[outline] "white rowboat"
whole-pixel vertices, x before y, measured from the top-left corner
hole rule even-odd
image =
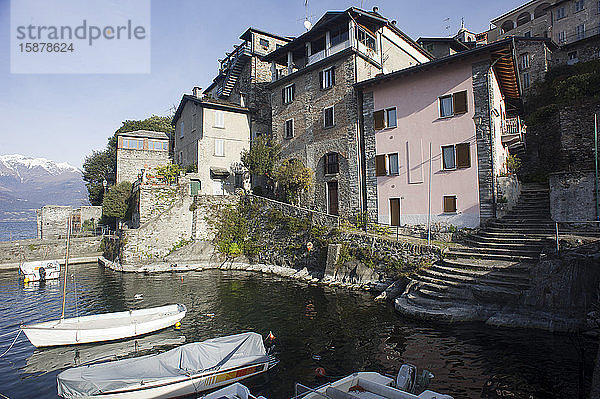
[[[37,347],[69,345],[116,340],[151,333],[174,325],[186,315],[186,307],[181,304],[175,304],[160,307],[112,313],[108,313],[49,321],[31,325],[23,325],[21,328],[31,343]]]
[[[197,399],[267,399],[262,396],[256,397],[252,395],[247,387],[240,383],[235,383],[230,385],[208,394],[201,397]]]
[[[58,395],[66,399],[77,398],[137,399],[172,398],[196,394],[227,385],[264,372],[277,365],[277,360],[267,354],[260,334],[250,332],[230,336],[212,339],[203,342],[187,344],[163,353],[73,368],[64,371],[57,376]]]
[[[60,263],[56,260],[50,260],[46,261],[38,261],[24,262],[20,267],[20,271],[24,276],[25,281],[29,282],[38,281],[42,281],[56,279],[60,278]]]

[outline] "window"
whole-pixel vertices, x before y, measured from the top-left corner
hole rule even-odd
[[[168,144],[169,143],[160,141],[154,140],[149,140],[149,150],[162,151],[167,151],[168,149]]]
[[[524,33],[524,37],[527,38],[531,38],[531,31],[528,31]]]
[[[578,63],[578,56],[577,51],[572,51],[574,52],[569,52],[567,55],[568,58],[567,63],[568,65],[572,65]]]
[[[345,25],[332,30],[330,33],[330,39],[331,47],[349,40],[349,34],[348,27],[349,26]]]
[[[524,74],[523,72],[523,89],[529,89],[531,84],[530,77],[530,76],[529,72],[525,72]]]
[[[529,53],[525,53],[520,56],[521,69],[525,69],[530,67],[530,55]]]
[[[358,27],[357,32],[357,40],[364,45],[374,51],[376,51],[376,41],[374,36],[367,32],[361,27]]]
[[[442,166],[444,170],[451,170],[456,169],[456,164],[455,147],[454,145],[450,145],[448,146],[442,146]]]
[[[398,153],[391,153],[393,154],[381,155],[376,155],[376,176],[397,175],[399,174],[399,160]]]
[[[453,196],[443,196],[443,212],[446,213],[456,213],[457,209],[457,199],[455,195],[451,195]]]
[[[294,131],[293,133],[294,128],[293,123],[293,119],[291,119],[285,121],[285,138],[292,138],[294,135]]]
[[[395,127],[397,127],[397,120],[396,109],[394,106],[393,108],[389,108],[385,110],[385,119],[386,127],[390,128]]]
[[[122,148],[129,149],[136,149],[143,150],[144,148],[144,144],[143,140],[139,139],[128,138],[124,138],[123,140],[123,144]]]
[[[566,15],[565,11],[565,7],[561,7],[556,10],[556,19],[558,20],[564,18]]]
[[[581,24],[576,27],[576,32],[577,40],[580,40],[585,38],[585,28],[584,24]]]
[[[215,120],[214,127],[220,128],[224,128],[224,112],[219,110],[215,111]]]
[[[324,127],[333,127],[334,125],[334,107],[332,106],[330,107],[324,108],[323,112],[324,118]]]
[[[335,174],[339,173],[339,162],[338,153],[333,152],[331,153],[326,154],[325,159],[325,174],[328,175]]]
[[[215,139],[215,156],[224,156],[224,140],[222,139]]]
[[[559,43],[563,43],[566,42],[566,32],[564,31],[562,31],[558,33],[558,41]]]
[[[399,173],[399,168],[398,155],[399,154],[396,153],[392,154],[388,154],[388,174],[391,175],[398,175]]]
[[[387,128],[392,128],[397,126],[397,117],[396,108],[392,107],[384,110],[379,110],[374,112],[374,130],[381,130]]]
[[[335,69],[333,66],[320,72],[320,88],[323,89],[327,89],[332,87],[335,83]]]
[[[180,138],[183,138],[184,136],[184,121],[181,121],[180,124]]]
[[[447,96],[441,97],[439,98],[440,108],[440,117],[448,117],[453,115],[452,98],[451,94]]]
[[[235,173],[234,176],[234,188],[243,188],[244,179],[244,175],[240,173]]]
[[[294,84],[286,86],[282,90],[282,102],[285,104],[291,103],[294,99],[295,93],[295,84]]]
[[[582,11],[584,8],[584,0],[579,0],[575,2],[575,12]]]
[[[260,45],[263,47],[268,48],[269,46],[269,41],[267,39],[261,38],[259,41]]]
[[[245,107],[246,105],[246,95],[244,94],[240,94],[240,106]]]

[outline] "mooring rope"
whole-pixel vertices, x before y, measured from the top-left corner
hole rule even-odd
[[[22,331],[23,330],[19,330],[16,336],[11,344],[5,352],[0,355],[0,358],[7,354],[14,345],[19,337]]]

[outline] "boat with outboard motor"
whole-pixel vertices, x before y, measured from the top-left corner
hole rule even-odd
[[[453,399],[452,396],[437,393],[426,389],[433,375],[426,370],[418,377],[416,366],[406,364],[401,367],[396,379],[373,372],[357,372],[335,381],[323,385],[313,389],[296,382],[294,399],[322,399],[326,398],[335,399]]]
[[[60,263],[56,260],[48,260],[44,261],[31,261],[22,263],[19,268],[20,273],[24,275],[24,283],[51,280],[60,278]]]
[[[277,359],[268,354],[260,334],[250,332],[235,335],[211,339],[202,342],[186,344],[163,353],[67,369],[57,376],[58,395],[68,399],[72,398],[141,399],[170,398],[196,394],[229,384],[266,372],[278,363]]]

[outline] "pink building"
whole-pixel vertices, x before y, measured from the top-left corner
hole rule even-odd
[[[477,227],[486,219],[494,217],[497,199],[496,177],[505,172],[508,149],[503,145],[503,137],[511,133],[507,128],[518,114],[521,107],[517,70],[513,54],[514,45],[511,38],[393,73],[380,76],[356,85],[362,93],[367,212],[380,223],[395,225],[426,225],[429,213],[432,222],[460,227]]]

